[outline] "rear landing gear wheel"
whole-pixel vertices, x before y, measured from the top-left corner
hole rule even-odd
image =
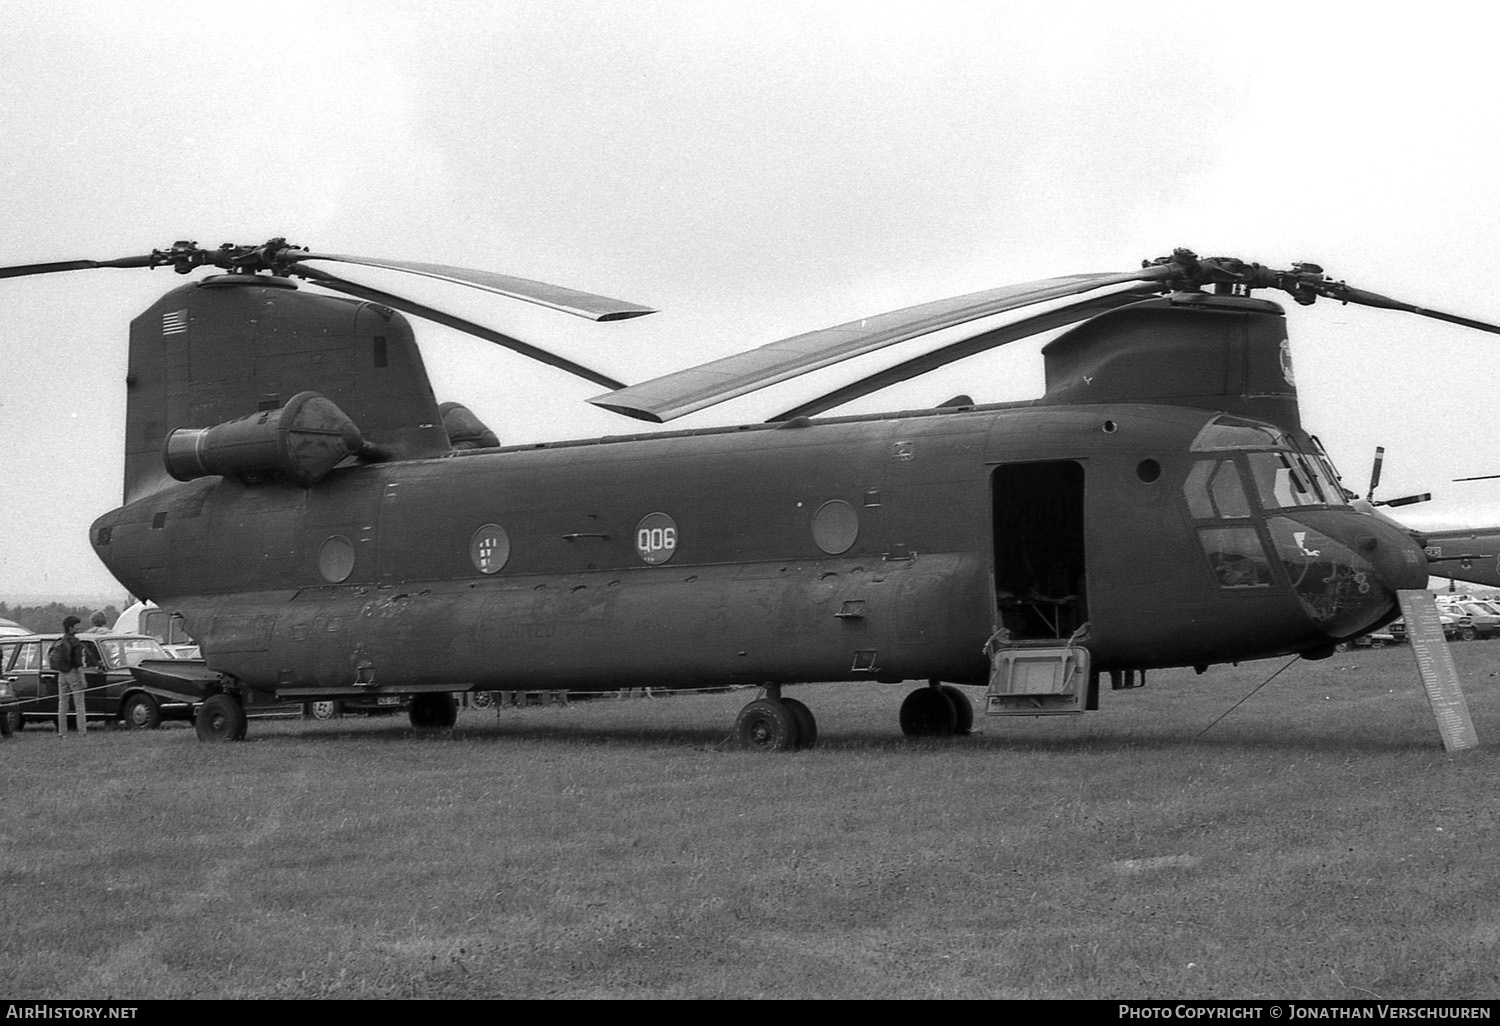
[[[954,734],[958,724],[958,713],[953,700],[942,687],[927,686],[911,692],[903,702],[898,717],[903,734],[908,737],[947,737]]]
[[[785,700],[765,698],[753,701],[742,709],[735,722],[734,739],[740,748],[757,751],[790,751],[799,747],[800,733],[798,716]]]
[[[408,712],[411,725],[418,729],[440,729],[454,727],[457,717],[457,704],[452,693],[426,693],[412,696]]]
[[[966,735],[972,732],[974,721],[974,708],[967,694],[956,686],[946,685],[941,685],[942,692],[948,696],[955,707],[956,717],[954,733],[958,735]]]
[[[243,706],[237,696],[221,693],[210,696],[200,705],[195,718],[195,730],[200,741],[241,741],[246,734],[247,720]]]

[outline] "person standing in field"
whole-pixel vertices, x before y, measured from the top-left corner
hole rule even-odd
[[[90,618],[91,626],[82,633],[108,633],[109,629],[107,625],[108,619],[104,612],[100,611],[95,611]]]
[[[57,737],[66,737],[68,704],[71,698],[79,738],[86,736],[85,685],[82,669],[84,660],[84,646],[74,633],[74,628],[82,621],[76,616],[70,615],[63,620],[64,635],[49,649],[49,665],[58,672],[58,696]]]

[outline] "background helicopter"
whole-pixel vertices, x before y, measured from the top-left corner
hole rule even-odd
[[[1484,527],[1441,527],[1409,526],[1390,517],[1386,520],[1411,532],[1423,545],[1434,577],[1448,578],[1450,588],[1454,580],[1500,588],[1500,530]],[[1362,507],[1376,513],[1376,507],[1400,508],[1431,501],[1431,493],[1412,494],[1394,499],[1376,499],[1375,494],[1380,482],[1385,456],[1385,447],[1377,447],[1369,485]],[[1455,479],[1457,482],[1494,479],[1494,474]]]
[[[810,680],[930,680],[902,703],[901,728],[914,736],[966,730],[973,713],[957,684],[990,683],[987,712],[1031,714],[1097,709],[1101,672],[1128,688],[1141,670],[1297,653],[1315,657],[1395,616],[1394,590],[1426,585],[1426,560],[1409,535],[1351,506],[1320,444],[1301,427],[1281,307],[1249,293],[1275,287],[1305,306],[1322,297],[1500,332],[1500,328],[1346,286],[1305,263],[1284,271],[1180,250],[1134,271],[1063,276],[919,305],[804,335],[595,397],[597,406],[662,421],[802,373],[947,327],[1051,303],[754,425],[503,448],[462,407],[438,406],[402,311],[445,323],[610,388],[618,384],[595,370],[437,309],[333,275],[323,263],[369,264],[453,281],[598,320],[633,318],[650,309],[533,281],[448,266],[308,252],[276,239],[258,247],[177,245],[145,255],[4,267],[0,278],[118,266],[229,270],[170,292],[131,324],[124,507],[96,520],[90,537],[100,558],[131,592],[181,612],[219,680],[197,723],[206,740],[244,736],[243,691],[303,699],[380,691],[411,692],[414,723],[452,723],[451,690],[754,683],[767,688],[737,719],[735,734],[748,747],[797,748],[815,741],[815,719],[780,686]],[[1047,395],[1032,402],[980,405],[963,396],[934,410],[811,420],[828,407],[981,351],[1063,325],[1077,325],[1045,348]],[[297,288],[293,275],[344,295],[328,298]]]

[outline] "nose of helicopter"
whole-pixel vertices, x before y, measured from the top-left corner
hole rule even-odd
[[[1293,515],[1269,517],[1267,524],[1274,544],[1307,616],[1330,638],[1341,639],[1359,635],[1396,616],[1398,589],[1426,589],[1429,568],[1423,549],[1408,531],[1384,517],[1360,511],[1304,510]]]

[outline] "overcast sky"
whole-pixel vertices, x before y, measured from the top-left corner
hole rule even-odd
[[[344,266],[338,273],[445,307],[633,382],[790,335],[914,303],[1054,274],[1128,269],[1180,246],[1279,266],[1310,259],[1353,285],[1435,308],[1500,322],[1495,255],[1500,246],[1500,119],[1493,76],[1497,16],[1481,5],[1263,4],[1230,10],[1111,4],[748,2],[721,0],[234,4],[10,0],[0,10],[0,265],[141,254],[180,239],[251,244],[279,235],[312,249],[488,268],[656,306],[654,316],[602,326],[470,290]],[[164,270],[90,270],[0,283],[0,596],[121,593],[86,543],[89,522],[121,501],[127,322],[181,279]],[[1450,483],[1451,477],[1500,472],[1489,429],[1500,339],[1428,320],[1326,303],[1288,311],[1305,425],[1323,438],[1351,487],[1363,491],[1375,445],[1389,448],[1382,494],[1430,490],[1439,498],[1405,517],[1418,525],[1500,523],[1500,485]],[[641,425],[584,404],[599,388],[419,320],[416,328],[440,399],[466,402],[509,443],[636,431]],[[856,411],[933,404],[961,390],[988,402],[1040,393],[1039,344],[1021,344],[860,403]],[[793,382],[674,423],[679,427],[759,420],[818,390]]]

